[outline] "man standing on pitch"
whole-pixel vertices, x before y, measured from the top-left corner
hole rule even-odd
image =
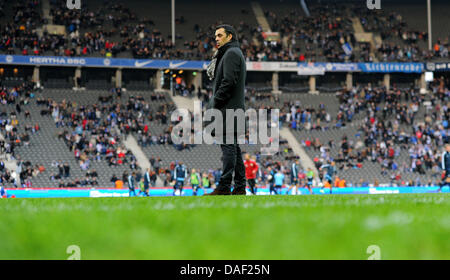
[[[297,194],[299,186],[298,182],[299,170],[299,159],[296,159],[294,163],[292,163],[291,168],[291,173],[290,171],[291,177],[291,184],[286,192],[286,194],[289,194],[290,190],[296,187],[295,192],[295,194]]]
[[[244,93],[246,74],[246,66],[244,57],[239,45],[235,29],[229,25],[218,25],[215,31],[215,38],[218,50],[214,55],[212,61],[208,66],[207,73],[210,79],[213,80],[213,96],[208,107],[222,111],[224,129],[223,144],[221,144],[223,165],[223,171],[218,185],[214,191],[208,195],[246,195],[246,189],[245,169],[240,148],[237,139],[241,132],[237,132],[237,122],[234,121],[235,125],[233,131],[226,130],[226,113],[227,109],[241,109],[245,112],[245,102]],[[234,140],[231,144],[226,141],[226,134],[231,134]],[[234,190],[231,194],[231,185],[234,172]]]
[[[133,173],[128,176],[128,182],[129,194],[130,198],[132,196],[136,196],[135,187],[135,175],[136,175],[134,171]]]

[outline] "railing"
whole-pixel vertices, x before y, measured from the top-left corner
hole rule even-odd
[[[335,92],[340,91],[344,89],[342,86],[336,87],[322,87],[319,86],[315,88],[321,92]]]
[[[280,90],[284,92],[307,92],[309,91],[309,87],[279,87]]]

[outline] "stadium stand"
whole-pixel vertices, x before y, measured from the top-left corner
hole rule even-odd
[[[32,186],[55,187],[85,178],[87,171],[95,169],[98,174],[97,182],[102,185],[111,185],[110,178],[131,171],[132,156],[124,152],[127,162],[118,165],[114,160],[109,160],[108,154],[99,143],[117,154],[121,139],[128,134],[134,135],[147,156],[154,159],[160,158],[161,173],[165,173],[175,161],[184,161],[189,168],[211,173],[220,168],[220,150],[218,146],[200,145],[187,145],[183,147],[170,144],[170,132],[174,125],[168,117],[175,107],[168,94],[151,91],[93,90],[80,91],[69,89],[36,89],[32,83],[25,82],[17,87],[18,79],[15,86],[2,86],[2,133],[5,138],[4,151],[25,164],[21,171],[28,172],[31,176],[21,175],[22,182],[30,181]],[[356,185],[363,180],[373,181],[377,177],[380,184],[427,184],[438,182],[440,171],[439,159],[441,146],[447,142],[446,130],[448,126],[448,78],[441,77],[429,84],[430,94],[423,95],[412,85],[408,88],[397,88],[394,84],[389,93],[382,87],[369,84],[357,85],[349,90],[345,89],[333,94],[284,93],[277,95],[248,89],[247,104],[249,108],[279,108],[281,125],[289,127],[318,167],[329,160],[336,160],[340,176],[345,176],[349,184]],[[279,154],[269,158],[258,155],[259,145],[244,145],[243,150],[255,155],[263,167],[275,164],[283,165],[288,173],[288,164],[296,157],[282,139],[282,147]],[[70,176],[60,180],[51,178],[59,173],[58,164],[70,165]],[[205,103],[210,95],[206,92],[201,93],[200,97]],[[81,154],[89,164],[89,168],[79,160]],[[4,181],[14,184],[10,177]],[[46,170],[38,172],[41,166]],[[342,144],[345,137],[347,145]],[[75,153],[80,149],[80,156]]]
[[[267,0],[259,1],[272,31],[280,33],[279,41],[269,43],[261,36],[261,29],[250,4],[232,0],[225,7],[216,0],[203,4],[177,0],[177,36],[175,46],[170,41],[170,1],[94,1],[85,1],[83,12],[66,9],[64,1],[50,1],[49,18],[43,11],[42,2],[29,0],[20,2],[0,1],[0,53],[5,54],[204,60],[210,59],[214,48],[212,33],[217,24],[227,22],[236,26],[245,56],[249,61],[321,61],[332,62],[353,61],[423,62],[448,60],[448,23],[443,12],[449,3],[437,1],[435,7],[433,50],[427,51],[427,33],[423,15],[423,2],[398,9],[394,1],[384,1],[382,10],[372,12],[362,6],[366,3],[326,1],[309,5],[311,17],[306,16],[297,1],[285,0],[282,4]],[[43,89],[30,82],[30,73],[22,75],[1,75],[1,124],[3,160],[14,159],[20,168],[11,171],[1,165],[2,185],[44,187],[95,185],[112,186],[111,177],[118,177],[137,169],[136,160],[120,142],[129,135],[134,136],[156,171],[169,184],[169,175],[176,161],[183,161],[188,167],[212,174],[221,167],[221,149],[215,145],[172,145],[170,133],[176,123],[171,122],[170,114],[176,107],[167,91],[157,91],[148,73],[124,72],[124,90],[114,88],[114,70],[83,69],[80,81],[75,81],[73,68],[46,67],[41,74]],[[247,106],[253,108],[279,108],[281,125],[290,129],[317,167],[329,161],[337,162],[338,172],[353,187],[367,181],[371,184],[423,185],[438,183],[441,170],[439,160],[442,144],[447,143],[449,79],[438,77],[428,85],[429,94],[422,95],[413,80],[393,75],[390,91],[378,84],[379,76],[354,74],[356,83],[351,89],[346,87],[341,76],[326,75],[318,78],[318,95],[307,93],[309,86],[305,77],[280,72],[280,94],[273,94],[268,73],[251,73],[247,87]],[[288,174],[290,164],[296,157],[286,140],[282,138],[280,152],[272,157],[258,155],[261,145],[243,145],[243,150],[252,154],[263,167],[277,165]],[[205,103],[211,98],[210,82],[204,77],[201,87],[188,86],[184,83],[175,85],[175,94],[191,97],[196,96]],[[355,38],[355,24],[381,38],[381,44],[374,47]],[[45,24],[63,25],[67,35],[54,35],[45,30]],[[349,42],[353,48],[352,55],[347,56],[341,46]],[[98,174],[86,180],[87,173],[94,171]]]
[[[399,9],[396,1],[384,1],[382,10],[374,11],[367,9],[364,1],[323,1],[319,4],[314,2],[309,5],[310,17],[306,17],[297,0],[285,0],[281,6],[276,1],[266,0],[259,1],[273,32],[279,32],[281,38],[269,44],[261,35],[261,28],[256,19],[249,2],[235,1],[227,1],[227,5],[221,5],[221,1],[215,0],[196,5],[190,1],[178,0],[176,6],[176,44],[171,43],[170,2],[166,1],[145,2],[132,0],[123,3],[119,1],[83,1],[83,12],[76,10],[68,10],[64,1],[50,1],[50,19],[43,18],[41,1],[29,1],[8,5],[3,0],[4,14],[13,18],[4,17],[0,20],[2,35],[0,51],[9,54],[119,57],[178,59],[209,59],[213,52],[214,44],[212,36],[215,26],[220,23],[227,22],[236,26],[246,57],[253,61],[404,61],[432,60],[437,61],[448,58],[448,24],[443,13],[448,4],[444,0],[433,3],[435,33],[432,52],[427,50],[427,36],[423,3],[418,3]],[[367,42],[362,42],[355,38],[356,32],[353,22],[355,18],[360,22],[364,32],[372,32],[375,36],[379,35],[381,39],[372,46]],[[46,30],[47,23],[65,26],[65,34],[57,35]],[[352,48],[352,54],[346,55],[342,46],[348,42]]]

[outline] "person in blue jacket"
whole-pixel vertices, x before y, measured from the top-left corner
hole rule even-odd
[[[174,197],[176,193],[176,189],[180,191],[180,195],[182,195],[183,187],[185,183],[185,179],[187,178],[187,169],[183,164],[180,160],[175,167],[174,172],[176,182],[174,186],[174,191],[173,193]]]
[[[281,189],[283,185],[285,176],[280,170],[277,170],[277,171],[274,176],[275,185],[274,190],[275,194],[278,194],[278,190],[279,191],[281,195]]]
[[[132,196],[136,196],[135,187],[136,187],[135,176],[136,175],[134,171],[133,173],[128,176],[128,182],[129,194],[130,198]]]

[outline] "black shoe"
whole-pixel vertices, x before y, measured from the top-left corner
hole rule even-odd
[[[217,189],[217,187],[214,191],[208,194],[204,194],[204,196],[208,196],[221,195],[231,195],[231,193],[229,189],[227,190],[221,189]]]
[[[235,187],[232,192],[231,194],[234,195],[246,195],[246,191],[245,187]]]

